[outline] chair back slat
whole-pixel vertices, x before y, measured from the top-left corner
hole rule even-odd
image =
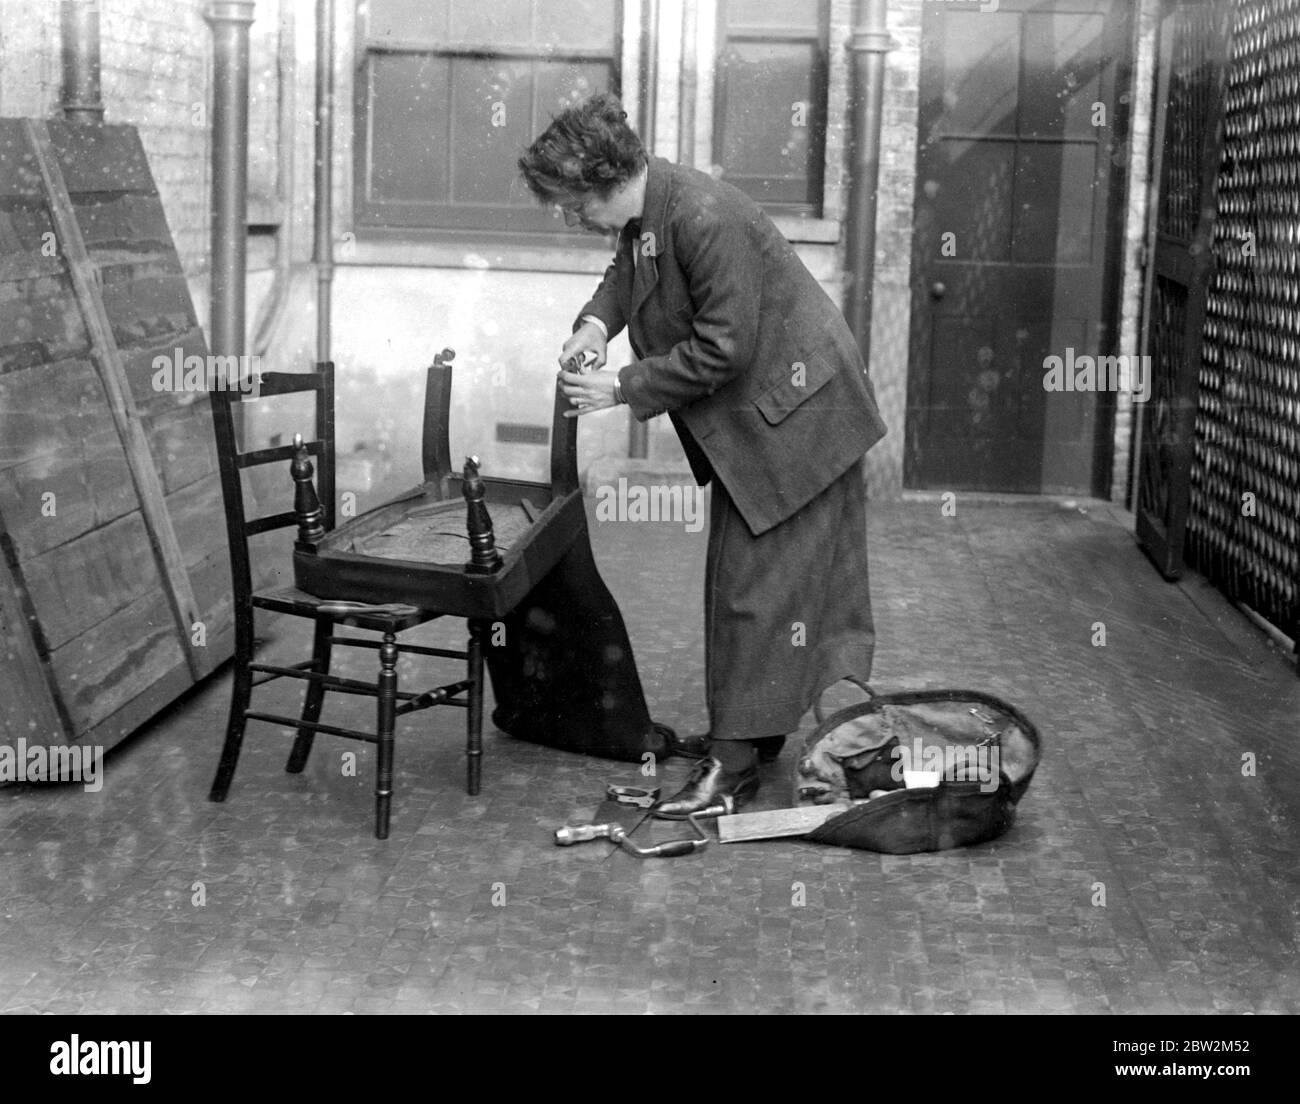
[[[254,519],[245,523],[243,532],[249,537],[278,529],[297,525],[297,515],[292,511],[287,511]]]
[[[208,393],[212,411],[232,569],[232,580],[237,611],[242,619],[253,589],[248,539],[252,536],[297,524],[296,514],[288,510],[250,520],[246,516],[242,473],[245,469],[292,459],[293,446],[274,446],[241,453],[235,409],[245,414],[250,407],[241,404],[242,396],[238,392],[213,390]],[[314,393],[313,429],[315,438],[307,447],[315,458],[326,529],[334,527],[334,364],[320,361],[311,372],[259,372],[257,401],[302,393]],[[291,502],[292,486],[286,470],[282,503]],[[243,628],[251,632],[251,623]]]
[[[435,355],[433,364],[427,369],[424,417],[422,431],[422,469],[425,483],[442,483],[452,475],[449,435],[449,427],[453,370],[450,363],[456,354],[450,348]]]

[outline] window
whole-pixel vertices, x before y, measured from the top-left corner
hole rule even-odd
[[[357,228],[429,228],[473,234],[559,233],[564,224],[532,198],[515,167],[520,153],[563,107],[605,89],[617,91],[621,4],[599,0],[360,0],[358,7],[359,62],[356,82],[355,211]]]
[[[723,168],[723,178],[740,188],[772,212],[820,218],[822,203],[828,60],[828,5],[822,0],[719,0],[718,49],[716,80],[714,134],[715,159]]]

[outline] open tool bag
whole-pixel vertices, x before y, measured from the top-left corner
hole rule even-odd
[[[829,805],[848,806],[806,836],[809,840],[893,854],[944,850],[994,839],[1013,825],[1017,805],[1029,784],[1041,755],[1038,729],[1019,710],[994,696],[972,690],[927,690],[880,694],[859,682],[870,699],[823,716],[806,741],[797,769],[794,800],[801,807]]]

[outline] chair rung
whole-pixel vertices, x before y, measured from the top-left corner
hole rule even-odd
[[[403,715],[439,705],[452,705],[467,704],[452,700],[454,695],[467,691],[474,683],[470,680],[462,680],[417,695],[397,707],[397,715]]]
[[[315,661],[309,660],[291,666],[287,669],[264,664],[249,663],[249,671],[276,672],[267,675],[267,677],[255,680],[250,684],[253,689],[282,677],[299,677],[289,672],[301,672],[312,667]]]
[[[320,672],[304,670],[298,665],[286,668],[268,664],[253,663],[248,665],[251,671],[272,672],[271,678],[287,677],[323,683],[326,691],[371,696],[378,696],[378,690],[375,684]],[[397,698],[404,701],[422,696],[419,692],[399,690],[395,692]]]
[[[378,737],[373,734],[326,724],[253,711],[247,711],[243,714],[247,720],[258,720],[295,729],[304,728],[313,731],[355,739],[370,743],[377,743]]]
[[[400,653],[418,654],[442,658],[466,660],[469,655],[464,651],[453,650],[398,643],[396,645]],[[382,645],[381,641],[360,638],[329,636],[330,644],[377,649]]]
[[[297,515],[291,511],[266,516],[247,522],[244,528],[245,534],[249,536],[255,535],[272,530],[297,524]]]
[[[242,469],[274,462],[293,459],[296,453],[294,445],[281,445],[238,454],[236,460],[238,467]],[[320,456],[323,450],[323,443],[317,440],[304,443],[304,447],[311,455]]]

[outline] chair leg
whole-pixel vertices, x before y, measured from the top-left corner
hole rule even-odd
[[[378,678],[378,712],[377,733],[378,759],[376,789],[376,839],[388,839],[393,779],[394,737],[397,684],[396,667],[399,655],[393,632],[385,632],[379,652],[381,668]]]
[[[479,795],[481,786],[482,738],[484,689],[484,668],[482,643],[485,632],[484,623],[472,619],[469,623],[469,638],[467,646],[468,678],[470,682],[467,716],[467,793],[471,796]]]
[[[220,802],[225,800],[236,768],[241,749],[246,723],[245,715],[251,700],[252,674],[248,666],[252,661],[252,643],[250,638],[247,642],[237,640],[231,698],[226,734],[216,775],[209,793],[209,801]]]
[[[318,618],[315,623],[313,650],[313,672],[328,675],[330,668],[332,647],[330,638],[334,628],[333,620],[327,618]],[[285,770],[290,773],[299,773],[304,769],[313,745],[314,731],[305,727],[299,729]],[[313,723],[319,721],[324,699],[325,689],[323,683],[314,680],[308,683],[301,719]]]

